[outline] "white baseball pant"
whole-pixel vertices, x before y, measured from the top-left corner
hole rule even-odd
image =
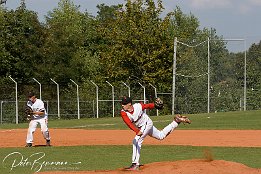
[[[177,123],[174,121],[168,125],[162,130],[161,131],[159,130],[154,126],[153,127],[153,123],[151,119],[149,119],[146,123],[145,125],[140,128],[140,131],[143,132],[142,136],[138,136],[136,135],[133,141],[133,148],[132,163],[136,163],[136,165],[139,165],[140,153],[141,147],[144,140],[147,135],[148,135],[159,140],[163,140],[165,138],[177,127],[178,127],[178,123]]]
[[[41,131],[43,135],[44,139],[49,140],[50,140],[49,130],[48,129],[47,125],[48,121],[47,118],[38,118],[40,119],[35,119],[30,121],[28,130],[27,135],[26,143],[33,143],[33,134],[35,131],[37,127],[38,123],[39,123],[41,127]]]

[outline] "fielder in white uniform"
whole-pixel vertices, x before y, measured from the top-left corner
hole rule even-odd
[[[29,126],[27,133],[26,143],[26,147],[31,147],[33,142],[33,133],[34,133],[36,129],[38,124],[40,124],[41,128],[41,131],[45,140],[46,140],[46,146],[50,146],[50,136],[47,124],[48,124],[48,116],[46,110],[44,106],[44,102],[36,97],[34,93],[33,92],[29,92],[28,96],[28,100],[27,105],[31,107],[33,111],[33,119],[30,121]]]
[[[139,170],[139,166],[140,152],[142,144],[146,136],[148,135],[159,140],[162,140],[168,136],[181,122],[190,124],[192,122],[185,116],[181,116],[179,115],[175,116],[173,121],[162,130],[161,131],[154,127],[152,121],[149,117],[144,111],[146,109],[151,109],[155,108],[155,104],[153,103],[146,104],[140,103],[136,103],[132,105],[132,99],[129,97],[124,96],[122,99],[121,104],[122,106],[121,115],[124,121],[130,129],[132,129],[136,134],[135,138],[133,140],[133,144],[132,165],[129,167],[124,169],[129,170]]]

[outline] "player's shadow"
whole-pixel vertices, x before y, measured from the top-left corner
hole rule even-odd
[[[51,147],[52,145],[47,146],[49,145],[47,145],[40,144],[32,146],[35,147]]]

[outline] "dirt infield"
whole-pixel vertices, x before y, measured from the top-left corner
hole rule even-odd
[[[144,144],[151,145],[180,145],[203,146],[212,146],[235,147],[261,147],[261,139],[259,138],[261,134],[261,130],[176,130],[163,141],[159,141],[149,137],[145,139]],[[185,174],[242,174],[261,174],[261,169],[252,169],[242,164],[219,160],[186,160],[188,161],[183,161],[155,163],[147,164],[139,171],[136,173],[162,174],[166,173]],[[134,136],[133,132],[129,130],[93,130],[71,129],[50,129],[50,133],[52,138],[52,146],[66,146],[89,145],[130,145]],[[13,129],[11,130],[0,130],[0,136],[1,138],[0,147],[24,147],[27,129]],[[54,173],[60,174],[63,173],[67,174],[72,173],[78,174],[89,173],[105,173],[109,174],[120,173],[130,173],[119,169],[112,171],[97,171],[61,172],[40,172],[41,174]],[[36,130],[35,137],[34,146],[46,144],[39,129]]]
[[[150,137],[145,139],[144,144],[151,145],[180,145],[203,146],[213,146],[236,147],[261,147],[261,139],[259,138],[261,134],[261,130],[176,130],[166,138],[166,139],[162,141],[156,140]],[[129,130],[94,130],[72,129],[50,129],[50,132],[53,146],[66,146],[89,145],[130,145],[134,137],[134,133]],[[0,147],[24,147],[27,129],[13,129],[11,130],[0,130],[0,136],[1,138]],[[34,145],[39,145],[46,144],[41,134],[40,129],[36,130],[34,138],[35,138]]]
[[[126,174],[131,173],[154,174],[261,174],[261,169],[253,169],[246,166],[242,164],[231,162],[220,160],[211,161],[201,160],[183,160],[185,161],[167,162],[159,162],[148,164],[147,164],[139,171],[132,172],[128,171],[124,171],[123,169],[119,169],[112,171],[92,171],[70,172],[41,172],[38,174],[95,174]]]

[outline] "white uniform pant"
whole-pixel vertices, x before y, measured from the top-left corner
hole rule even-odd
[[[148,120],[145,125],[140,128],[140,131],[143,132],[142,136],[138,136],[136,135],[133,141],[133,148],[132,163],[136,163],[136,165],[139,165],[140,153],[141,147],[145,137],[148,135],[159,140],[162,140],[172,132],[178,125],[179,124],[174,121],[168,125],[162,130],[160,132],[155,126],[154,128],[152,120]]]
[[[33,143],[33,134],[35,131],[37,127],[38,123],[39,123],[41,127],[41,131],[43,135],[44,139],[49,140],[50,140],[49,129],[48,131],[47,122],[47,118],[41,118],[39,119],[31,120],[29,124],[29,127],[27,132],[27,136],[26,143]]]

